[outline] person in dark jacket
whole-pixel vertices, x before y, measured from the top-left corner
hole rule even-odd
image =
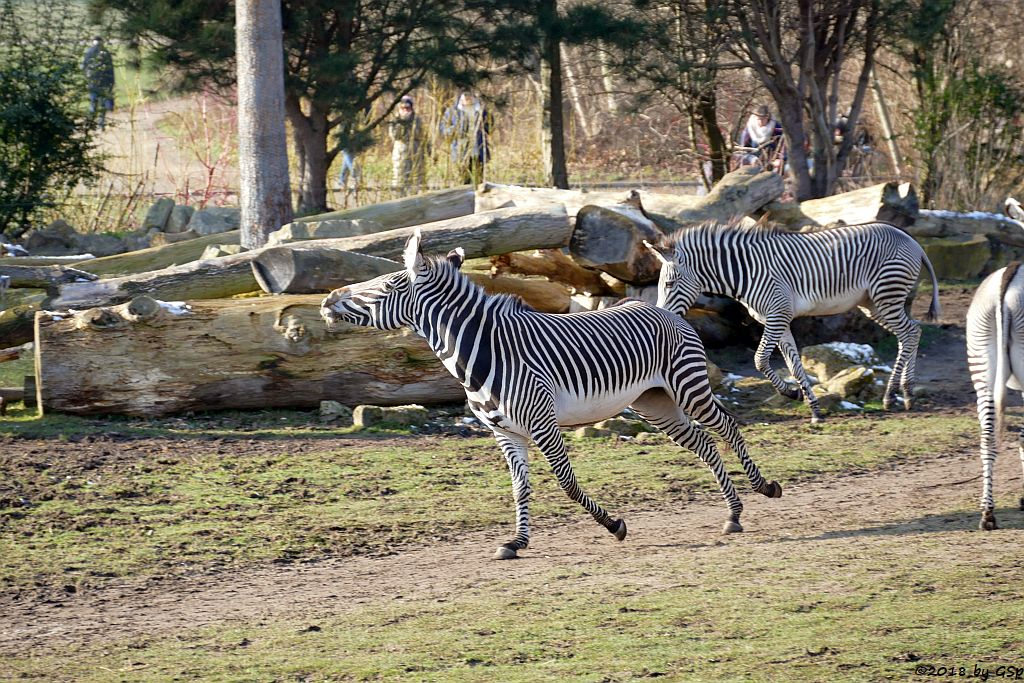
[[[85,75],[89,97],[89,110],[91,116],[98,116],[97,122],[100,129],[104,129],[106,112],[113,109],[114,70],[112,56],[103,44],[102,37],[96,35],[84,54],[82,68]]]
[[[478,97],[472,93],[462,92],[454,105],[447,109],[440,124],[441,133],[450,141],[452,162],[462,182],[475,185],[483,181],[485,164],[490,159],[489,138],[491,123],[490,115]]]

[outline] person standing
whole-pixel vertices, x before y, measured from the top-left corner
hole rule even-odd
[[[440,124],[441,132],[450,141],[452,162],[460,178],[463,183],[477,185],[483,181],[485,165],[490,157],[489,152],[490,116],[478,97],[472,93],[462,92],[454,105],[448,108]]]
[[[424,180],[424,148],[425,144],[421,122],[415,111],[413,98],[407,95],[399,101],[395,117],[389,122],[389,136],[393,142],[392,153],[392,166],[393,172],[392,185],[400,194],[415,193],[421,191]]]
[[[89,98],[89,108],[90,116],[98,116],[97,122],[100,130],[104,130],[106,112],[113,110],[114,70],[112,56],[106,48],[101,36],[95,36],[84,54],[82,66],[86,81]]]
[[[741,158],[741,165],[752,165],[760,162],[767,169],[776,159],[779,154],[783,133],[782,125],[774,118],[766,105],[760,105],[751,114],[740,136],[739,145],[747,148]]]

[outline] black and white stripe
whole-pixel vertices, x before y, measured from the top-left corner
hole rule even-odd
[[[906,233],[887,223],[872,223],[805,233],[784,232],[769,226],[743,227],[711,223],[679,231],[670,238],[671,256],[658,255],[662,259],[658,304],[683,316],[701,292],[737,298],[765,328],[755,355],[755,365],[781,394],[797,400],[802,393],[811,410],[813,423],[822,419],[801,359],[789,325],[795,317],[841,313],[856,306],[899,339],[898,355],[882,403],[890,408],[897,385],[901,386],[905,408],[909,409],[921,326],[906,314],[906,303],[924,264],[932,278],[933,292],[929,318],[939,314],[935,273],[922,248]],[[777,346],[800,388],[788,386],[771,367],[769,358]]]
[[[982,516],[979,527],[988,530],[997,528],[994,510],[993,487],[993,470],[1005,411],[1004,407],[1008,389],[1021,390],[1024,386],[1024,270],[1015,262],[989,275],[977,289],[967,314],[966,333],[968,363],[977,399],[977,408],[981,434],[980,449],[983,482],[981,500]],[[1024,467],[1024,449],[1019,442],[1018,451]],[[1024,495],[1020,500],[1020,507],[1024,510]]]
[[[541,314],[514,297],[488,295],[458,271],[463,259],[459,249],[442,259],[423,259],[417,234],[406,247],[406,270],[333,291],[322,303],[321,313],[329,325],[340,321],[386,329],[408,326],[425,338],[445,366],[463,384],[472,412],[493,431],[511,472],[516,510],[516,535],[498,549],[497,558],[511,558],[529,544],[529,484],[527,450],[530,440],[538,445],[563,490],[620,540],[627,534],[623,520],[614,518],[582,490],[574,474],[559,427],[590,423],[619,414],[627,405],[666,433],[678,444],[694,450],[713,472],[730,510],[725,532],[742,531],[739,521],[742,505],[714,444],[703,430],[705,426],[726,440],[739,457],[753,489],[773,498],[782,494],[778,482],[766,482],[749,456],[734,419],[719,405],[708,382],[705,352],[693,328],[681,318],[636,300],[601,311],[563,315]]]

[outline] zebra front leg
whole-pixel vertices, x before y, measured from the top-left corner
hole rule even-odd
[[[732,416],[709,395],[706,401],[694,401],[693,405],[685,405],[683,410],[724,439],[734,450],[754,491],[771,498],[778,498],[782,496],[782,486],[776,481],[768,482],[761,474],[756,464],[749,455],[743,438]]]
[[[626,537],[627,529],[624,520],[611,518],[607,511],[586,494],[579,485],[569,459],[564,440],[552,415],[551,420],[533,427],[532,436],[548,462],[560,486],[566,494],[590,513],[598,523],[602,525],[620,541]]]
[[[723,526],[723,533],[734,533],[743,531],[740,521],[743,505],[725,469],[714,443],[706,433],[694,426],[677,401],[664,391],[659,389],[651,389],[640,396],[630,407],[644,419],[668,435],[675,443],[696,453],[714,475],[729,509],[729,516]]]
[[[799,382],[806,402],[812,414],[811,423],[818,423],[824,420],[821,414],[818,400],[811,386],[810,380],[800,358],[800,353],[790,328],[787,326],[779,342],[779,349],[793,377]]]
[[[770,362],[771,355],[778,344],[784,330],[788,325],[787,321],[770,320],[765,323],[765,329],[756,351],[754,360],[756,369],[766,377],[780,395],[793,400],[800,400],[801,396],[800,389],[783,381],[772,368]]]
[[[528,462],[528,445],[526,440],[520,436],[504,432],[495,431],[494,435],[506,459],[512,482],[512,487],[516,510],[516,533],[513,539],[498,547],[493,559],[505,560],[517,558],[517,551],[528,548],[530,532],[528,504],[532,491],[529,481]]]

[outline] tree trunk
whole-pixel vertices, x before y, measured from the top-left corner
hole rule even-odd
[[[234,230],[205,236],[179,243],[158,246],[111,256],[75,262],[73,266],[97,275],[101,277],[118,276],[157,270],[177,264],[183,264],[199,259],[207,247],[213,245],[239,245],[240,231]]]
[[[274,0],[236,0],[236,45],[239,147],[238,154],[241,218],[241,245],[247,248],[256,248],[265,244],[267,235],[290,221],[292,216],[284,109],[284,74],[281,11],[281,3]]]
[[[42,307],[47,295],[45,290],[37,289],[13,289],[6,292],[4,306],[0,311],[0,347],[10,347],[19,345],[33,340],[33,320],[36,312]]]
[[[98,279],[97,275],[70,267],[58,265],[36,266],[4,265],[0,263],[0,276],[7,276],[11,278],[9,286],[13,288],[39,288],[46,289],[57,285],[80,280],[92,281]]]
[[[300,294],[319,293],[371,279],[377,276],[401,270],[404,266],[396,261],[338,249],[330,249],[322,247],[306,248],[300,246],[290,245],[286,247],[274,247],[262,250],[251,263],[254,276],[262,291],[273,294]]]
[[[321,400],[336,400],[348,405],[366,403],[380,405],[448,403],[464,399],[464,392],[421,338],[407,331],[389,332],[345,326],[328,333],[318,313],[322,295],[282,296],[273,298],[192,302],[190,310],[176,315],[145,296],[115,307],[90,309],[67,318],[39,313],[36,320],[38,394],[42,410],[80,414],[122,414],[152,417],[188,411],[269,408],[315,408]]]
[[[722,179],[728,171],[727,147],[726,142],[718,123],[717,100],[713,89],[698,98],[696,112],[700,127],[707,141],[712,172],[712,176],[710,180],[712,185]]]
[[[542,109],[542,152],[546,169],[547,181],[550,186],[562,189],[569,189],[568,174],[566,163],[564,127],[564,110],[561,65],[560,40],[549,30],[544,30],[543,49],[541,63]],[[557,0],[541,0],[538,15],[542,27],[549,28],[557,24]]]
[[[569,253],[576,262],[583,266],[600,270],[626,283],[633,285],[648,285],[658,281],[661,263],[643,244],[645,240],[652,243],[658,243],[663,235],[653,222],[645,218],[641,212],[628,205],[605,207],[591,205],[584,207],[579,211],[569,247]]]
[[[297,96],[289,95],[286,100],[286,112],[293,129],[297,149],[301,150],[297,155],[301,164],[298,194],[298,214],[305,215],[327,212],[327,176],[329,163],[328,159],[327,144],[329,128],[328,110],[317,102],[306,102],[309,113],[303,112],[303,105]]]
[[[748,215],[780,197],[784,189],[782,176],[755,167],[747,166],[727,174],[709,193],[693,206],[680,211],[673,217],[676,222],[686,225],[710,221],[727,221],[734,218]]]
[[[378,224],[383,229],[392,229],[459,217],[473,213],[475,208],[475,191],[470,185],[456,188],[436,191],[339,211],[317,214],[296,219],[294,223],[317,223],[334,220],[352,220],[359,219],[371,221]]]
[[[579,91],[578,80],[572,68],[571,64],[569,51],[563,46],[561,52],[562,59],[565,67],[566,82],[569,88],[569,92],[573,107],[580,124],[580,129],[588,140],[592,135],[589,118],[583,105],[583,101]]]
[[[532,253],[515,252],[491,257],[491,273],[495,275],[510,273],[545,277],[552,281],[562,283],[572,288],[574,292],[597,296],[625,296],[625,285],[618,291],[602,277],[600,272],[582,267],[559,250],[545,250]]]

